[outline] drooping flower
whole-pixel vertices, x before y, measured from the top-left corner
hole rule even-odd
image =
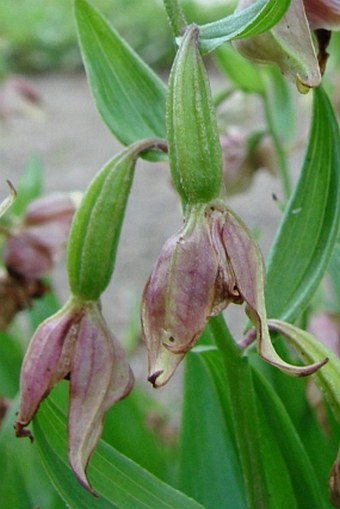
[[[61,310],[41,324],[34,335],[25,356],[20,376],[20,406],[15,426],[17,436],[31,436],[30,431],[26,429],[38,409],[41,402],[58,382],[66,378],[70,380],[70,392],[68,422],[68,455],[71,466],[80,483],[88,490],[93,491],[84,473],[89,460],[101,434],[104,414],[112,405],[130,392],[133,382],[133,375],[121,347],[108,328],[103,318],[98,304],[90,301],[84,303],[72,297]]]
[[[48,273],[52,268],[56,257],[66,244],[72,219],[79,201],[79,194],[56,193],[33,201],[28,207],[20,224],[10,230],[4,250],[4,263],[10,273],[31,280],[40,278]]]
[[[288,10],[280,21],[270,30],[262,34],[234,41],[233,44],[240,53],[251,60],[261,63],[272,63],[278,65],[284,75],[290,80],[297,84],[298,88],[301,92],[306,92],[311,88],[319,86],[321,82],[321,77],[324,70],[327,57],[326,49],[324,44],[320,45],[318,56],[313,39],[312,30],[318,29],[331,30],[340,29],[340,11],[338,2],[334,0],[292,0]],[[242,10],[252,4],[255,0],[239,0],[237,9]]]
[[[256,328],[258,352],[264,359],[287,373],[299,376],[310,374],[321,366],[323,362],[302,367],[292,366],[281,359],[272,345],[268,329],[264,298],[264,267],[261,253],[242,221],[221,202],[217,201],[192,208],[182,229],[165,243],[144,290],[141,312],[143,335],[148,350],[149,368],[149,380],[156,388],[164,385],[170,378],[188,350],[194,346],[210,317],[219,313],[231,303],[246,303],[246,312]]]

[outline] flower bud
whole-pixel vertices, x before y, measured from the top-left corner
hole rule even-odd
[[[321,75],[317,57],[304,7],[303,0],[292,0],[292,1],[286,13],[280,21],[269,31],[259,35],[233,41],[235,48],[244,56],[256,62],[263,63],[270,63],[278,65],[284,75],[290,80],[296,83],[300,92],[306,92],[311,88],[319,86],[321,82]],[[253,3],[253,0],[240,0],[238,6],[238,10],[242,10],[246,7]]]
[[[172,178],[175,186],[184,204],[189,204],[205,203],[218,196],[221,184],[222,169],[221,150],[219,142],[217,126],[208,79],[204,65],[198,49],[198,28],[190,25],[183,37],[170,74],[167,101],[167,136],[169,147],[169,156]]]
[[[97,175],[90,184],[73,221],[68,244],[68,267],[69,283],[73,294],[84,300],[97,300],[106,288],[110,280],[114,267],[118,242],[127,202],[132,183],[136,161],[140,153],[152,148],[159,148],[166,152],[166,146],[163,140],[143,140],[128,147],[112,159]]]
[[[20,380],[20,406],[15,426],[17,436],[31,436],[31,432],[25,429],[37,411],[41,402],[58,382],[66,378],[70,380],[70,394],[68,424],[68,453],[71,466],[80,483],[87,489],[93,493],[85,474],[86,467],[101,434],[104,414],[114,403],[129,393],[133,383],[133,376],[122,349],[109,330],[103,318],[98,305],[94,302],[82,302],[72,297],[60,311],[43,322],[37,330],[31,341],[23,362]]]

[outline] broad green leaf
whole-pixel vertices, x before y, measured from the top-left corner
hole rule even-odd
[[[251,93],[264,94],[265,90],[263,82],[258,68],[239,54],[238,52],[229,45],[225,45],[218,47],[214,53],[217,64],[220,69],[231,81],[237,88],[247,93]]]
[[[182,420],[180,446],[179,483],[180,488],[210,509],[220,509],[222,500],[225,507],[231,507],[235,509],[246,509],[247,506],[240,466],[236,453],[234,440],[225,418],[224,408],[229,406],[226,400],[226,393],[223,389],[223,373],[224,367],[219,352],[214,349],[204,347],[203,351],[197,348],[187,355],[185,375]],[[224,397],[222,401],[219,387]]]
[[[323,277],[338,237],[340,214],[340,141],[338,125],[328,98],[322,89],[315,89],[314,96],[313,117],[308,149],[298,183],[292,196],[288,203],[279,229],[271,250],[268,262],[266,293],[267,316],[292,321],[298,317],[311,300]]]
[[[171,509],[204,509],[201,505],[158,479],[128,458],[119,453],[107,444],[101,441],[91,460],[88,470],[89,476],[93,481],[93,486],[100,498],[96,499],[79,485],[71,471],[67,461],[66,418],[51,401],[44,401],[34,421],[34,434],[39,447],[44,464],[50,477],[67,504],[73,509],[111,509],[115,508],[124,509]]]
[[[328,358],[328,362],[313,375],[316,382],[324,394],[330,405],[336,417],[340,422],[340,361],[338,357],[330,351],[319,341],[309,333],[298,328],[293,325],[277,320],[269,320],[269,327],[276,332],[282,334],[305,362],[312,362]]]
[[[266,418],[281,451],[290,474],[298,508],[306,507],[310,508],[321,509],[328,506],[321,494],[322,485],[320,486],[316,473],[298,434],[291,421],[285,407],[277,395],[275,391],[265,379],[264,377],[254,370],[254,384],[258,399],[266,416]]]
[[[65,509],[65,506],[49,481],[41,465],[40,459],[37,453],[37,449],[26,439],[21,440],[15,437],[13,428],[13,424],[18,406],[18,400],[13,400],[1,425],[0,442],[0,503],[1,509],[31,509],[37,507],[44,509]]]
[[[112,133],[125,145],[144,138],[156,137],[165,138],[165,86],[156,75],[138,56],[92,5],[85,0],[75,0],[75,12],[82,55],[91,90],[98,109],[104,121]]]
[[[209,322],[209,327],[213,334],[216,342],[223,355],[226,378],[226,388],[231,404],[231,411],[232,423],[245,483],[249,509],[276,509],[297,508],[296,500],[294,495],[289,471],[285,463],[283,455],[278,446],[276,437],[267,420],[262,408],[259,404],[258,398],[254,387],[252,370],[247,358],[242,356],[240,351],[229,334],[222,317],[214,317]]]
[[[153,420],[158,423],[157,428],[162,429],[162,424],[166,425],[164,413],[162,410],[150,396],[135,387],[128,397],[112,407],[107,413],[105,417],[105,424],[102,437],[104,440],[123,454],[127,456],[160,479],[166,481],[169,473],[169,462],[174,452],[171,444],[173,441],[171,436],[166,438],[157,433],[157,429],[153,429],[148,423]]]
[[[19,387],[19,378],[20,368],[23,356],[23,351],[20,342],[12,335],[2,331],[0,331],[0,396],[8,398],[12,398],[17,394]]]
[[[209,53],[226,41],[237,38],[242,38],[260,34],[267,31],[279,21],[285,13],[289,6],[291,0],[259,0],[245,9],[224,18],[200,27],[200,47],[203,53]]]

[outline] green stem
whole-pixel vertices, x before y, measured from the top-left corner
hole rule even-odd
[[[209,327],[213,335],[216,345],[221,352],[225,363],[227,368],[231,358],[235,356],[241,358],[242,353],[234,340],[224,319],[223,315],[218,315],[218,316],[210,318],[209,323]]]
[[[163,0],[164,6],[166,10],[174,36],[177,37],[183,35],[184,30],[187,24],[184,14],[179,4],[178,0]]]
[[[285,151],[282,144],[278,133],[275,124],[271,111],[270,103],[269,102],[267,92],[261,97],[263,98],[264,110],[269,132],[272,138],[277,155],[278,159],[279,166],[279,170],[282,183],[285,200],[286,202],[290,196],[292,187],[291,186],[290,178],[288,168],[286,156]]]

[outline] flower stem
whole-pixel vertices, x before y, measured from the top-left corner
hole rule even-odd
[[[177,37],[183,35],[183,32],[187,24],[184,14],[179,4],[178,0],[163,0],[164,6],[166,10],[174,36]]]
[[[210,332],[211,331],[215,341],[216,345],[220,351],[223,357],[227,369],[227,367],[233,357],[241,358],[242,353],[237,344],[234,340],[229,330],[222,314],[217,316],[210,318],[209,323]]]

